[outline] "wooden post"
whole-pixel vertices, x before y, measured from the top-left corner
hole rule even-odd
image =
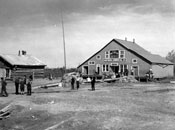
[[[33,80],[35,79],[34,75],[34,71],[32,74]]]

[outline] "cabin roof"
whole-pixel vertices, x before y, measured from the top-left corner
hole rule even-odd
[[[20,55],[8,54],[0,54],[1,59],[2,58],[10,64],[12,65],[16,65],[29,66],[46,66],[44,63],[37,58],[31,55],[22,55],[18,56]]]

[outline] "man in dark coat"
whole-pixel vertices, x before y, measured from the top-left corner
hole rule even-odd
[[[96,76],[92,77],[91,84],[92,91],[95,91],[95,85],[96,79],[95,81],[95,77]]]
[[[75,78],[76,77],[72,76],[71,81],[71,89],[74,90]]]
[[[25,90],[25,79],[20,79],[20,87],[21,95],[23,95]]]
[[[6,88],[7,82],[4,80],[6,79],[2,77],[1,80],[1,95],[7,97],[8,95],[7,90],[6,92]]]
[[[80,77],[78,75],[76,79],[77,91],[79,89],[80,83]]]
[[[19,94],[19,86],[20,80],[19,82],[19,78],[18,76],[15,80],[15,88],[16,92],[15,93],[16,95]]]

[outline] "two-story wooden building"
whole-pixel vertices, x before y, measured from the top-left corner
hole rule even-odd
[[[95,72],[102,76],[105,73],[109,73],[113,72],[117,74],[117,73],[124,72],[126,69],[129,73],[130,75],[131,71],[133,71],[135,76],[138,77],[145,77],[145,75],[151,68],[152,70],[155,78],[170,77],[174,76],[173,70],[174,66],[173,63],[172,63],[168,61],[164,58],[158,55],[156,55],[152,54],[141,47],[137,44],[136,44],[134,39],[131,43],[131,41],[117,39],[113,39],[106,45],[80,65],[78,66],[78,70],[84,75],[93,75]]]

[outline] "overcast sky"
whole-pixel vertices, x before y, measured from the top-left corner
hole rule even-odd
[[[65,33],[66,44],[67,62],[67,67],[76,67],[104,46],[114,38],[123,39],[126,37],[130,42],[134,37],[137,43],[152,53],[161,55],[161,56],[165,57],[169,51],[175,49],[175,0],[0,0],[0,53],[7,54],[17,54],[19,50],[26,50],[28,54],[34,55],[50,67],[61,67],[64,65],[63,56],[63,50],[62,33],[60,12],[62,11],[64,19]]]

